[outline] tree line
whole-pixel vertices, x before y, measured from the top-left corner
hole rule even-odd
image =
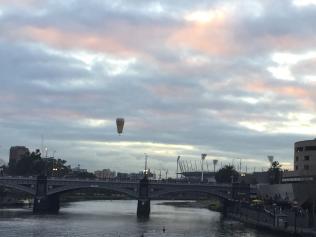
[[[236,170],[234,166],[230,165],[225,165],[224,167],[218,170],[215,174],[215,179],[217,183],[230,183],[237,182],[239,181],[240,173]],[[281,182],[282,176],[282,168],[281,164],[277,161],[273,161],[270,167],[267,172],[268,179],[270,184],[277,184]]]
[[[3,166],[3,172],[8,175],[25,176],[36,176],[40,175],[51,176],[63,177],[86,178],[95,178],[95,175],[93,173],[85,172],[72,172],[70,165],[66,165],[67,161],[62,159],[48,158],[42,158],[40,150],[36,149],[35,151],[30,152],[26,152],[20,159],[14,160],[10,160],[8,166]]]
[[[11,159],[9,162],[8,167],[6,167],[5,172],[10,175],[31,176],[35,175],[62,176],[67,175],[70,171],[70,167],[65,165],[67,161],[66,160],[51,158],[41,158],[41,154],[39,149],[35,149],[37,150],[31,152],[27,152],[19,159],[15,160]]]

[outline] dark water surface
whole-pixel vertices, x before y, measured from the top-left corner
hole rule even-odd
[[[149,220],[143,221],[136,218],[136,212],[137,202],[128,200],[124,201],[119,200],[115,201],[93,201],[75,202],[61,207],[59,215],[33,215],[30,209],[0,209],[0,237],[14,236],[29,237],[38,237],[87,236],[92,237],[101,236],[140,237],[142,233],[146,237],[166,236],[173,237],[208,237],[219,236],[230,237],[234,236],[257,237],[272,237],[277,236],[272,234],[249,228],[238,222],[229,220],[223,220],[220,214],[206,209],[189,208],[185,208],[162,205],[157,205],[158,201],[151,201],[151,215]],[[162,232],[164,226],[166,230],[165,234]]]

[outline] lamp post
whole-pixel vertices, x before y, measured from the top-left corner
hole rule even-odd
[[[145,163],[144,176],[147,177],[147,163],[148,157],[147,153],[144,153],[145,157]]]
[[[201,181],[202,183],[204,179],[203,174],[203,167],[204,161],[207,155],[208,154],[202,153],[201,156],[202,163],[201,168],[202,169],[201,172]]]
[[[45,158],[48,158],[48,149],[49,148],[45,147]]]
[[[299,207],[297,202],[296,201],[293,203],[294,215],[294,233],[296,236],[297,232],[297,219],[298,209]]]

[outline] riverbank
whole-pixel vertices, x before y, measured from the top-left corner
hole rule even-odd
[[[219,201],[215,200],[199,200],[195,201],[164,201],[156,205],[167,205],[176,207],[193,208],[201,208],[208,209],[214,211],[220,212],[222,209],[222,207]]]
[[[116,196],[115,197],[111,196],[63,196],[60,198],[60,202],[65,203],[73,202],[90,201],[107,200],[130,200],[127,197],[123,196],[122,197]]]
[[[256,208],[250,207],[240,207],[238,203],[237,205],[232,204],[229,208],[227,208],[225,214],[226,218],[233,219],[238,221],[250,227],[254,227],[256,229],[261,229],[282,236],[294,236],[311,237],[316,236],[316,232],[313,228],[309,228],[305,226],[297,226],[289,225],[287,217],[284,215],[279,215],[275,216],[263,210]],[[156,204],[159,205],[167,205],[176,207],[191,208],[200,208],[207,209],[218,212],[222,212],[223,209],[219,201],[213,200],[201,200],[197,201],[166,201]]]
[[[272,224],[264,221],[263,219],[258,221],[258,220],[245,216],[238,214],[232,213],[228,213],[227,216],[228,217],[234,220],[236,220],[248,226],[253,227],[257,229],[260,229],[268,231],[272,233],[277,233],[278,235],[285,236],[292,236],[311,237],[315,237],[316,233],[313,229],[309,228],[297,228],[296,232],[294,226],[286,226],[288,227],[280,226],[275,226]]]
[[[249,226],[255,227],[257,229],[261,229],[270,231],[274,233],[280,234],[286,236],[303,236],[305,237],[316,236],[316,232],[314,228],[310,227],[309,228],[307,216],[299,216],[287,209],[282,210],[276,207],[275,206],[273,211],[269,206],[265,207],[253,206],[245,203],[231,202],[226,208],[226,217],[239,221]]]

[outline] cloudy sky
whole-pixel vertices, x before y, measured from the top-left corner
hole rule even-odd
[[[24,145],[32,149],[41,148],[41,136],[49,153],[65,159],[73,166],[79,165],[91,171],[104,168],[109,168],[121,171],[137,171],[142,169],[146,152],[149,157],[149,164],[152,169],[169,169],[169,173],[174,173],[178,154],[184,160],[200,160],[201,153],[208,153],[207,160],[218,159],[224,164],[242,160],[243,167],[260,169],[268,166],[267,155],[272,155],[286,167],[292,168],[294,141],[316,138],[316,0],[266,0],[196,1],[100,0],[81,1],[77,0],[0,0],[0,157],[7,162],[10,145]],[[126,121],[123,136],[117,136],[115,121],[116,117],[124,117]]]

